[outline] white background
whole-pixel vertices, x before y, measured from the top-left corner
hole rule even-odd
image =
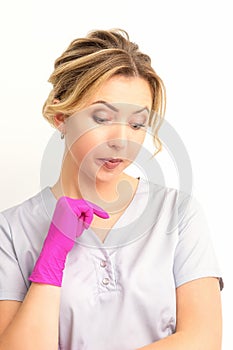
[[[54,131],[42,117],[41,108],[51,88],[47,80],[52,71],[54,61],[66,48],[73,38],[84,36],[92,29],[105,29],[120,27],[128,31],[132,41],[137,42],[142,50],[151,55],[153,66],[164,81],[167,89],[167,106],[166,119],[173,127],[183,141],[191,160],[194,180],[193,192],[201,203],[206,213],[217,254],[222,268],[226,288],[222,291],[224,326],[223,341],[223,350],[228,350],[232,345],[231,322],[233,289],[232,284],[232,250],[231,246],[233,232],[231,222],[232,216],[232,180],[233,176],[232,157],[233,105],[232,100],[233,68],[232,38],[233,28],[231,1],[226,0],[178,1],[155,0],[133,1],[120,0],[112,2],[105,0],[92,1],[52,0],[44,1],[12,0],[1,3],[0,13],[1,53],[0,75],[1,79],[0,156],[1,161],[0,182],[0,211],[33,195],[40,190],[40,171],[44,150]],[[165,151],[160,157],[168,186],[176,187],[177,181],[173,165]]]

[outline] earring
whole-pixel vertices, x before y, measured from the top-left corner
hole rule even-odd
[[[62,138],[60,139],[64,139],[64,133],[61,133],[60,137]]]

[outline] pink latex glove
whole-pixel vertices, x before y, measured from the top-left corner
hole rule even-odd
[[[89,227],[93,219],[94,214],[104,219],[110,216],[102,209],[93,203],[90,202],[83,199],[74,199],[63,196],[58,199],[48,233],[43,245],[40,255],[29,278],[30,281],[40,283],[58,286],[62,286],[62,279],[67,255],[74,245],[76,238],[80,236],[83,232],[83,231]]]

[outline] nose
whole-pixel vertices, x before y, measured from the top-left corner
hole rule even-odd
[[[112,125],[112,131],[110,135],[110,137],[107,143],[110,148],[113,148],[117,150],[121,150],[125,148],[126,148],[128,140],[127,131],[127,126],[123,124],[117,123],[119,124]]]

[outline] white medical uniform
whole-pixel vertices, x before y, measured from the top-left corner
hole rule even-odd
[[[64,273],[61,295],[59,345],[61,350],[132,350],[154,342],[175,332],[176,324],[176,288],[189,281],[204,277],[217,277],[222,283],[221,274],[212,244],[203,210],[194,197],[175,189],[165,187],[140,179],[136,193],[132,201],[124,213],[110,231],[103,244],[90,227],[83,233],[68,256]],[[0,212],[0,300],[23,300],[30,285],[28,279],[38,257],[48,230],[57,201],[48,185],[34,196],[19,204]]]

